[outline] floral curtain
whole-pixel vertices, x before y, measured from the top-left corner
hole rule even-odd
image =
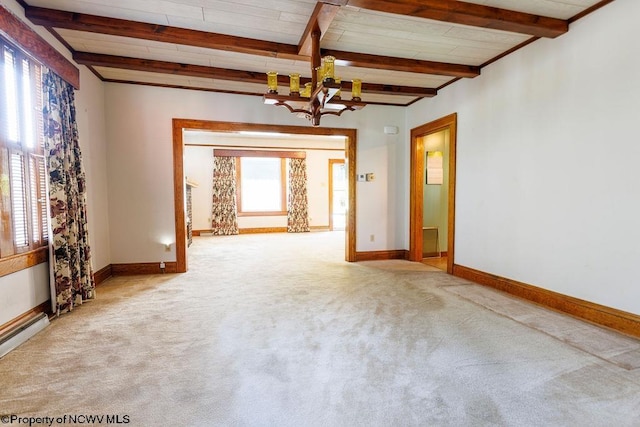
[[[307,182],[306,163],[306,159],[302,158],[289,158],[289,194],[288,201],[287,232],[306,232],[310,231],[309,225],[308,210]]]
[[[52,284],[52,296],[55,301],[55,312],[59,314],[69,311],[84,301],[95,297],[95,283],[93,278],[87,222],[85,173],[83,169],[77,131],[74,88],[50,70],[45,70],[43,77],[43,110],[45,151],[49,176],[50,218],[50,233]]]
[[[212,208],[212,227],[214,235],[233,235],[238,234],[236,194],[236,157],[222,157],[216,156],[214,151],[213,201]]]

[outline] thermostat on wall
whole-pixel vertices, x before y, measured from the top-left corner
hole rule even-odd
[[[394,134],[392,135],[398,134],[398,127],[396,126],[385,126],[384,129],[384,133],[387,134]]]

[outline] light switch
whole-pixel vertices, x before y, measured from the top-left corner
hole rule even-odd
[[[366,181],[373,181],[375,177],[374,174],[375,173],[367,173],[366,176]]]

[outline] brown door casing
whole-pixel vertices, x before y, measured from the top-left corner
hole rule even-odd
[[[456,149],[457,113],[449,115],[411,130],[410,186],[410,241],[409,260],[420,262],[422,258],[422,227],[424,212],[423,204],[425,175],[425,153],[422,138],[427,135],[448,129],[450,137],[449,146],[449,182],[448,195],[447,264],[447,273],[452,274],[454,261],[455,213]]]
[[[345,260],[349,262],[356,262],[356,163],[357,129],[328,128],[247,123],[224,122],[174,118],[172,122],[173,130],[173,153],[175,232],[176,262],[176,273],[186,272],[188,268],[187,261],[185,198],[184,153],[183,130],[191,129],[220,132],[256,131],[329,136],[340,135],[346,137],[345,150],[345,161],[347,166],[348,188],[348,205],[345,235]]]

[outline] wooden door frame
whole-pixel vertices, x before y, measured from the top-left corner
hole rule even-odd
[[[348,206],[345,235],[345,260],[349,262],[356,262],[356,162],[357,130],[345,128],[329,128],[277,125],[249,123],[225,122],[174,118],[172,122],[173,138],[174,209],[175,225],[176,272],[181,273],[187,271],[187,241],[185,203],[185,187],[183,130],[198,130],[218,132],[237,132],[242,131],[265,132],[271,132],[306,135],[341,136],[346,137],[345,148],[345,160],[348,177]]]
[[[329,230],[333,232],[333,168],[332,170],[334,164],[344,164],[346,159],[329,159],[329,176],[328,180],[329,202]]]
[[[453,274],[455,242],[455,204],[456,170],[457,124],[457,112],[412,129],[411,134],[410,185],[410,241],[409,260],[422,262],[422,245],[423,241],[422,232],[424,212],[425,153],[422,137],[445,130],[449,130],[449,170],[448,203],[447,252],[447,273]]]

